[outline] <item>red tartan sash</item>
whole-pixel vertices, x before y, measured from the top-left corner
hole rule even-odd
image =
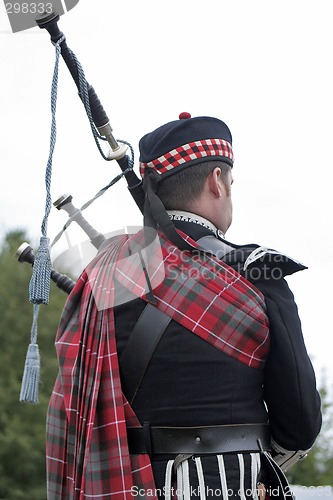
[[[269,347],[268,324],[262,295],[234,270],[213,258],[198,252],[182,252],[159,234],[147,247],[143,232],[134,235],[117,237],[87,268],[79,279],[65,306],[57,335],[56,346],[59,362],[59,375],[49,404],[47,433],[48,499],[111,498],[132,500],[134,487],[147,491],[147,498],[153,499],[154,483],[149,456],[145,455],[129,457],[126,428],[140,425],[132,409],[122,394],[116,345],[113,307],[120,301],[132,300],[136,296],[147,300],[150,284],[160,310],[225,353],[254,368],[262,368]],[[114,296],[115,279],[129,292],[120,298]],[[197,243],[183,235],[195,248]]]
[[[122,302],[129,301],[138,296],[149,302],[149,289],[147,274],[157,302],[156,307],[177,322],[238,361],[254,368],[262,368],[269,349],[268,321],[265,311],[264,299],[260,291],[228,265],[200,251],[197,243],[182,232],[182,237],[194,247],[193,252],[181,251],[160,234],[155,239],[147,248],[142,231],[134,235],[126,238],[112,273],[112,279],[116,279],[129,293],[121,298]],[[111,305],[108,296],[111,283],[108,279],[111,258],[107,258],[101,273],[101,261],[93,262],[88,272],[93,283],[93,291],[98,309],[108,309]],[[97,275],[102,274],[102,283]]]

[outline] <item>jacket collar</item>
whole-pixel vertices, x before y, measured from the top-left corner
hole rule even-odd
[[[207,235],[212,234],[217,238],[222,240],[224,239],[224,235],[222,231],[218,229],[215,225],[205,218],[197,214],[191,212],[179,210],[167,210],[168,215],[176,227],[177,228],[183,231],[191,237],[192,239],[197,240],[202,237]]]

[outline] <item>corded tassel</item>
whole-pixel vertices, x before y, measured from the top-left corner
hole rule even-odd
[[[49,304],[51,273],[52,269],[51,264],[49,239],[47,236],[47,223],[52,204],[50,192],[53,154],[56,140],[56,110],[58,79],[58,72],[59,60],[61,52],[60,44],[64,41],[64,35],[55,43],[56,51],[56,58],[52,82],[51,93],[51,108],[52,118],[50,140],[50,150],[45,174],[46,194],[45,213],[42,224],[41,231],[40,245],[35,258],[32,276],[29,286],[29,301],[34,304],[34,312],[33,323],[31,333],[31,341],[27,353],[20,395],[20,401],[25,402],[38,403],[38,389],[40,370],[40,360],[37,342],[37,321],[40,304]]]
[[[51,262],[49,242],[49,238],[43,235],[40,239],[40,245],[35,258],[32,275],[29,286],[29,298],[31,303],[36,304],[48,304],[50,291],[51,271]]]
[[[37,321],[39,310],[39,305],[34,305],[34,315],[31,333],[31,342],[28,348],[22,381],[20,397],[20,402],[38,403],[38,390],[40,374],[40,359],[38,346],[36,342],[37,340]]]
[[[38,403],[38,390],[40,374],[40,359],[38,345],[36,344],[30,344],[28,348],[21,388],[20,399],[21,402]]]

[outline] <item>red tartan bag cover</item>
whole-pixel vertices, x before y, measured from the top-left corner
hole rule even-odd
[[[195,242],[181,232],[182,237],[193,246],[193,252],[181,251],[159,233],[148,239],[143,230],[136,234],[118,236],[96,257],[79,278],[64,308],[56,338],[56,347],[59,363],[59,372],[50,401],[47,420],[47,486],[49,499],[107,498],[132,500],[134,490],[149,499],[157,498],[149,455],[129,456],[126,427],[136,427],[140,424],[121,389],[114,323],[114,306],[138,297],[148,301],[153,289],[157,308],[188,329],[222,351],[240,362],[257,369],[262,368],[269,349],[268,321],[262,294],[238,273],[214,257],[202,253]],[[114,295],[115,282],[119,282],[126,292],[119,297]]]

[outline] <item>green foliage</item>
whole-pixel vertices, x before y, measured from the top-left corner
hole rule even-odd
[[[23,499],[44,500],[46,496],[45,465],[45,423],[48,402],[57,372],[57,362],[54,341],[60,314],[67,296],[52,284],[49,306],[41,306],[38,325],[38,341],[41,358],[41,382],[39,390],[40,403],[36,405],[24,404],[19,402],[20,389],[27,349],[29,344],[33,313],[33,307],[29,300],[28,288],[32,270],[28,264],[16,262],[14,254],[19,245],[27,238],[23,231],[15,231],[7,235],[2,246],[0,256],[0,380],[0,496],[1,500],[18,500]]]

